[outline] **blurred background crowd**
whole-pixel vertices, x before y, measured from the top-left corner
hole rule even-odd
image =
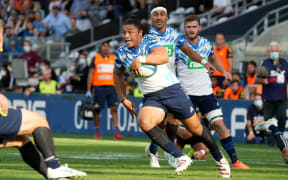
[[[4,52],[0,55],[2,67],[1,72],[0,89],[3,91],[10,91],[24,93],[28,95],[33,92],[48,93],[85,93],[87,89],[87,80],[90,64],[97,53],[101,53],[101,46],[88,50],[70,51],[59,55],[66,57],[65,66],[61,66],[53,65],[54,61],[43,54],[46,50],[47,43],[61,41],[61,38],[72,36],[80,32],[84,32],[99,25],[115,20],[119,20],[119,17],[131,14],[138,14],[143,21],[148,21],[149,4],[157,2],[157,0],[0,0],[0,14],[1,18],[4,22],[4,31],[3,46]],[[225,42],[225,34],[217,34],[214,40],[216,50],[227,46],[228,47],[227,58],[221,59],[225,68],[233,74],[233,80],[229,82],[220,78],[221,74],[214,74],[212,77],[212,86],[214,89],[214,93],[217,98],[232,99],[254,99],[255,94],[261,94],[261,85],[256,85],[255,82],[257,63],[252,59],[247,59],[248,67],[246,71],[241,73],[233,68],[233,49],[229,48]],[[249,4],[249,7],[256,7],[261,5],[262,1],[254,0],[245,0],[241,1],[233,0],[181,0],[179,6],[182,7],[175,9],[169,15],[170,19],[168,23],[172,25],[179,14],[185,15],[192,14],[204,15],[208,13],[210,18],[217,17],[217,21],[223,21],[223,18],[227,18],[232,17],[235,12],[235,4],[242,6]],[[21,66],[25,64],[13,63],[12,59],[20,59],[26,61],[25,68],[28,72],[22,72],[28,76],[29,82],[15,82],[20,72],[13,70],[13,67]],[[133,78],[127,73],[125,77],[127,85],[127,94],[131,96],[142,97],[138,87]],[[114,53],[116,48],[121,45],[121,41],[113,40],[109,42],[110,53]],[[47,87],[43,89],[40,83],[54,81],[53,87]],[[208,19],[202,18],[200,24],[207,22]]]

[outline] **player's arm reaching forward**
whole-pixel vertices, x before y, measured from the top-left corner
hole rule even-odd
[[[209,61],[213,64],[214,67],[216,67],[216,70],[222,73],[225,78],[225,79],[230,80],[232,79],[231,73],[230,72],[226,72],[222,64],[220,59],[219,59],[217,55],[213,54],[215,55],[213,55],[209,57]]]
[[[208,70],[209,74],[211,74],[216,70],[214,66],[208,63],[208,61],[204,59],[198,54],[193,50],[191,49],[187,43],[185,43],[184,46],[178,48],[182,51],[182,52],[186,54],[189,58],[199,63],[203,64],[206,68]]]

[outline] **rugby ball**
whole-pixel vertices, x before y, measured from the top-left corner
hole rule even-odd
[[[139,77],[143,78],[147,78],[152,76],[156,73],[157,69],[157,66],[155,65],[142,64],[140,70],[140,74],[142,75],[138,76],[134,76],[134,78],[141,78]]]

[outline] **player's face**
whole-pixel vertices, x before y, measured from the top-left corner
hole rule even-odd
[[[160,10],[153,12],[153,13],[150,18],[152,22],[153,27],[158,30],[162,29],[166,27],[166,23],[168,19],[168,16],[165,11],[161,10]]]
[[[135,50],[137,46],[138,46],[142,39],[142,30],[138,30],[140,29],[135,26],[136,25],[130,24],[126,24],[128,25],[123,25],[122,30],[122,37],[125,43],[129,48],[134,48]]]
[[[190,21],[189,23],[188,21],[184,27],[185,32],[187,37],[190,39],[194,39],[198,37],[201,30],[201,27],[199,23],[197,22],[199,21]]]

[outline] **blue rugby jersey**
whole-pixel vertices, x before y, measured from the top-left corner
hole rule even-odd
[[[150,32],[150,33],[158,37],[160,44],[164,47],[165,47],[168,53],[169,59],[169,63],[168,61],[167,66],[172,73],[175,74],[176,74],[175,65],[175,53],[176,47],[180,48],[180,47],[184,46],[184,45],[186,41],[184,36],[184,39],[180,32],[179,33],[176,29],[167,27],[163,33],[162,33],[157,30],[152,26],[151,25]]]
[[[207,70],[204,65],[194,61],[181,51],[180,49],[176,48],[176,62],[177,75],[179,79],[182,86],[186,89],[188,94],[190,95],[197,96],[209,95],[213,93],[211,80]],[[198,41],[195,46],[194,44],[188,41],[187,42],[188,46],[196,52],[204,59],[208,61],[209,57],[213,56],[214,55],[213,46],[211,42],[205,38],[200,36],[199,37]]]
[[[115,68],[119,69],[119,70],[123,71],[125,68],[129,70],[133,60],[134,59],[139,56],[144,56],[150,53],[153,48],[161,46],[158,41],[157,37],[151,34],[150,34],[143,36],[142,40],[135,50],[132,48],[130,48],[125,44],[119,48],[118,49],[116,53],[115,62]],[[135,78],[136,81],[142,94],[146,94],[160,90],[170,86],[179,82],[175,75],[172,74],[169,69],[168,69],[166,64],[162,64],[164,65],[156,65],[156,71],[154,75],[150,77],[144,78],[138,77],[140,78]]]

